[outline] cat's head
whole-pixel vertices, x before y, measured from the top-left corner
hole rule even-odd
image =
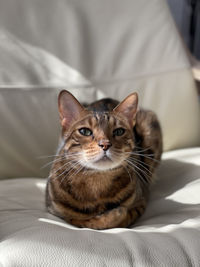
[[[62,125],[63,138],[65,142],[66,157],[70,157],[72,156],[84,167],[97,170],[105,170],[112,169],[124,164],[127,158],[128,158],[134,147],[134,139],[133,128],[135,124],[137,110],[138,98],[136,93],[131,94],[112,110],[108,112],[102,111],[95,112],[90,111],[83,107],[73,95],[67,91],[64,90],[59,93],[58,101],[61,125]]]

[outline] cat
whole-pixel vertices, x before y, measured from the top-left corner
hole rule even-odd
[[[59,93],[58,102],[59,111],[62,130],[62,141],[55,159],[52,165],[46,188],[46,205],[49,212],[63,219],[67,222],[78,227],[83,227],[95,229],[105,229],[117,227],[129,227],[144,213],[148,199],[149,191],[151,185],[155,179],[154,172],[161,159],[162,147],[162,137],[161,128],[157,118],[154,112],[141,109],[138,109],[138,97],[137,93],[132,93],[121,102],[111,99],[103,99],[95,102],[90,105],[81,105],[75,97],[69,92],[64,90]]]

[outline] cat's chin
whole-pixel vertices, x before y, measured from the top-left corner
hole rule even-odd
[[[114,169],[120,166],[121,164],[121,162],[117,162],[111,161],[113,160],[108,157],[102,157],[102,158],[94,162],[87,162],[84,164],[86,168],[87,168],[100,171],[105,171]]]

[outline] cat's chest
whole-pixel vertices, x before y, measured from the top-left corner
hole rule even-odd
[[[113,179],[110,175],[100,174],[82,175],[80,173],[79,177],[75,177],[78,178],[72,182],[70,188],[71,193],[78,199],[81,200],[93,201],[98,199],[104,195],[106,195],[111,187],[112,187]]]
[[[122,173],[108,173],[104,172],[102,173],[96,174],[92,174],[89,176],[84,177],[84,176],[80,177],[76,177],[78,178],[72,183],[71,184],[70,189],[71,193],[76,197],[74,198],[84,201],[94,201],[107,198],[119,196],[121,191],[125,191],[126,189],[130,190],[130,188],[134,187],[134,181],[130,182],[130,177],[127,176],[126,173],[120,172]]]

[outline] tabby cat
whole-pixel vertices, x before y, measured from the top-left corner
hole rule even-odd
[[[133,224],[144,212],[146,205],[150,186],[154,180],[154,171],[160,160],[162,149],[162,139],[160,126],[156,116],[152,111],[138,110],[138,97],[136,93],[132,93],[119,104],[116,100],[108,99],[103,99],[84,107],[78,101],[72,94],[65,90],[59,93],[58,101],[60,117],[60,121],[62,126],[62,140],[57,154],[52,166],[48,180],[46,190],[46,205],[49,212],[64,219],[67,222],[79,227],[84,227],[96,229],[104,229],[116,227],[127,227]]]

